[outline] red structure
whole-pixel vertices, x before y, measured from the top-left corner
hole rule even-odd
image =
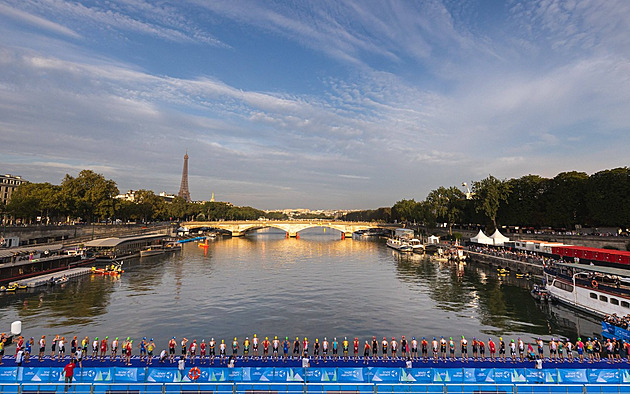
[[[595,264],[609,265],[610,266],[630,267],[630,251],[623,251],[576,246],[562,245],[564,246],[552,246],[552,254],[560,256],[560,257],[579,258],[580,263],[587,263],[592,262]]]

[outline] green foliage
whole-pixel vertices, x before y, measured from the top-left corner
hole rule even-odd
[[[328,215],[326,215],[322,213],[320,214],[308,213],[306,214],[301,214],[296,216],[295,219],[302,219],[306,220],[313,219],[332,219],[332,217]]]
[[[388,207],[383,207],[375,210],[365,210],[349,212],[341,218],[346,221],[365,222],[392,222],[392,208]]]
[[[90,170],[82,170],[76,179],[67,174],[61,184],[61,201],[64,203],[63,208],[74,216],[83,218],[90,222],[96,219],[105,219],[113,217],[114,213],[114,203],[113,199],[119,192],[115,182],[112,180],[106,180],[103,175],[94,172]]]
[[[473,182],[473,190],[476,211],[484,214],[491,220],[495,230],[497,227],[497,222],[496,217],[501,203],[506,202],[511,190],[511,185],[507,182],[499,180],[490,174],[488,177],[480,181]]]

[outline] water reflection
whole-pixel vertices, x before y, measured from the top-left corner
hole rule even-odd
[[[0,315],[4,323],[21,319],[27,335],[59,334],[68,335],[154,337],[165,341],[172,336],[193,338],[210,337],[221,339],[258,335],[329,337],[357,336],[361,337],[413,335],[420,336],[497,335],[546,336],[557,335],[574,336],[579,332],[592,330],[598,325],[594,318],[580,317],[576,324],[571,324],[572,313],[555,307],[542,307],[529,296],[528,282],[510,277],[500,278],[492,269],[482,266],[434,262],[422,256],[400,254],[386,247],[383,240],[342,240],[339,232],[317,228],[300,233],[300,239],[286,239],[284,232],[268,229],[240,238],[218,238],[202,249],[194,243],[185,245],[180,253],[125,262],[125,273],[119,278],[103,276],[85,277],[68,282],[65,288],[44,289],[36,292],[0,295]]]

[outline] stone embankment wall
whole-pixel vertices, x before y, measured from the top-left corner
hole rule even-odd
[[[536,276],[543,276],[543,265],[531,259],[525,259],[524,261],[516,260],[474,252],[472,251],[465,251],[471,260],[497,267],[509,268],[514,273],[520,270],[523,273],[529,273]]]

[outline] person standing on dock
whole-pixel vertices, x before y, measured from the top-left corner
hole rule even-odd
[[[584,349],[584,344],[581,340],[581,337],[578,337],[576,344],[575,343],[576,350],[578,354],[579,361],[581,364],[584,360],[584,355],[583,357]]]
[[[552,361],[555,363],[557,363],[557,343],[555,340],[555,338],[552,338],[552,339],[549,343],[550,361]],[[589,344],[590,346],[590,342],[588,342]]]
[[[153,338],[152,337],[150,341],[147,345],[147,353],[148,351],[147,360],[147,365],[150,365],[152,362],[153,353],[155,348],[155,344],[153,340]]]
[[[118,337],[117,337],[112,341],[111,348],[111,352],[110,361],[115,362],[117,355],[118,346],[119,342],[118,341]]]
[[[226,355],[226,345],[223,339],[222,338],[221,343],[219,346],[220,358],[220,365],[224,364],[223,363],[223,361]]]
[[[188,339],[184,337],[181,342],[181,354],[186,360],[187,354],[187,345]]]
[[[169,362],[173,362],[175,358],[175,357],[176,337],[172,337],[169,341],[168,343],[169,353]]]
[[[239,343],[236,336],[234,339],[232,343],[232,354],[234,358],[237,358],[238,355]]]
[[[205,363],[206,353],[206,346],[205,339],[202,339],[201,343],[200,344],[200,352],[201,364],[203,364]]]
[[[40,362],[43,362],[44,352],[45,354],[45,348],[46,344],[45,335],[43,335],[39,341],[39,354],[38,358]]]
[[[70,343],[71,353],[73,355],[75,354],[77,349],[78,343],[77,336],[74,336]]]
[[[438,361],[438,342],[436,338],[437,337],[433,337],[432,344],[433,362],[433,363],[437,363]]]
[[[196,358],[197,344],[196,339],[194,339],[189,348],[189,352],[192,362],[193,366],[195,363]]]
[[[355,361],[358,361],[358,357],[359,345],[358,337],[355,337],[353,344],[354,357]]]
[[[544,345],[542,339],[539,337],[536,342],[537,342],[538,351],[538,355],[542,360],[544,357]]]
[[[332,343],[332,345],[333,361],[337,362],[338,350],[338,342],[335,336]]]
[[[30,356],[34,343],[34,339],[32,336],[30,339],[25,341],[25,363],[28,363],[30,360]]]
[[[267,362],[269,353],[269,347],[270,343],[267,336],[263,342],[263,354],[264,362]]]
[[[388,346],[389,344],[385,337],[383,337],[383,339],[381,343],[382,351],[382,357],[383,361],[387,361],[388,357]]]
[[[349,342],[345,336],[343,342],[342,340],[343,355],[343,359],[344,361],[348,361],[348,354]]]
[[[519,336],[517,347],[518,345],[518,350],[521,363],[522,362],[524,362],[524,351],[525,353],[524,343],[520,337]]]
[[[401,352],[401,356],[403,359],[407,359],[408,355],[408,344],[406,339],[404,335],[403,334],[400,344]]]
[[[278,361],[279,353],[279,347],[280,343],[277,336],[274,336],[274,339],[272,344],[273,352],[273,361]],[[317,357],[319,350],[319,344],[317,338],[314,346],[316,350],[316,357]]]
[[[100,361],[104,363],[105,359],[108,347],[108,336],[107,336],[101,341],[100,346]]]
[[[140,350],[140,360],[143,361],[146,357],[146,346],[147,344],[146,337],[143,337],[143,338],[138,345],[138,347]]]
[[[60,340],[58,341],[59,355],[59,360],[61,361],[64,359],[65,355],[65,337],[62,336]]]
[[[6,341],[4,337],[3,336],[0,340],[0,365],[3,365],[2,360],[4,356],[5,351],[4,346],[5,348],[5,341]]]
[[[373,361],[376,362],[378,357],[378,343],[375,337],[376,336],[373,336],[372,343],[372,351]]]
[[[258,355],[259,344],[259,340],[257,336],[257,334],[254,334],[252,341],[253,358],[256,359],[258,359],[259,353]]]
[[[243,359],[246,363],[248,361],[250,344],[249,337],[246,337],[243,343]]]
[[[499,361],[504,362],[505,362],[506,356],[506,347],[505,342],[504,342],[502,337],[500,337],[499,340],[499,356],[501,360]]]
[[[215,338],[211,338],[211,340],[209,343],[209,364],[213,366],[215,355],[216,357],[215,350],[216,343],[214,339]]]
[[[323,342],[322,344],[323,360],[325,364],[327,362],[328,350],[329,344],[326,337],[325,337]],[[285,362],[286,360],[286,349],[285,351]],[[286,341],[285,342],[286,344]]]
[[[92,343],[92,353],[91,360],[94,360],[98,358],[98,354],[99,344],[98,337],[95,337],[94,341]]]
[[[491,362],[495,362],[495,358],[496,346],[494,342],[493,342],[491,338],[490,337],[488,341],[488,345],[490,356]]]
[[[572,342],[567,338],[566,344],[567,354],[567,358],[570,363],[574,362],[573,361],[573,348],[574,346]]]
[[[299,339],[297,336],[293,344],[293,355],[292,360],[295,359],[295,360],[298,359],[300,352],[300,344]]]
[[[56,351],[56,347],[59,340],[59,335],[56,335],[52,341],[51,350],[51,354],[50,358],[54,361],[56,360],[56,355],[57,357]]]
[[[398,348],[398,343],[395,339],[395,337],[392,337],[391,345],[392,359],[393,360],[398,360],[397,352]]]
[[[478,340],[479,352],[479,360],[481,361],[485,361],[485,343],[480,339]]]
[[[462,338],[460,342],[461,354],[462,362],[468,362],[468,357],[467,348],[468,342],[466,338],[462,334]]]

